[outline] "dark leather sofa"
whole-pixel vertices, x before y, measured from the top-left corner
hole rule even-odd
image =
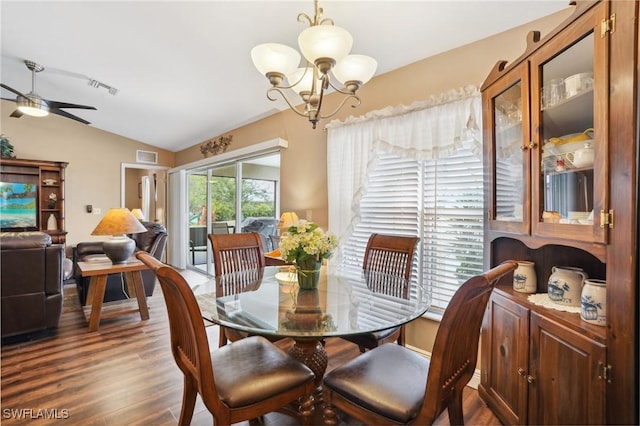
[[[162,260],[166,245],[167,236],[167,229],[160,223],[140,221],[147,228],[147,232],[129,235],[136,243],[136,251],[142,250],[148,252],[158,260]],[[82,278],[77,267],[77,262],[90,260],[92,258],[101,257],[105,257],[101,242],[82,242],[77,244],[73,251],[73,258],[76,284],[79,298],[82,305],[85,306],[89,282],[89,277]],[[112,274],[108,276],[105,294],[103,301],[106,302],[125,299],[129,297],[122,274]],[[145,290],[145,294],[148,298],[153,295],[154,290],[156,283],[156,278],[154,272],[150,270],[144,270],[142,273],[143,285]]]
[[[51,244],[51,236],[42,232],[1,232],[0,236],[1,288],[1,339],[17,337],[56,328],[61,317],[63,302],[63,276],[64,244]]]

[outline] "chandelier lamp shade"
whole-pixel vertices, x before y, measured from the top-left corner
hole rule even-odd
[[[309,26],[299,34],[298,43],[301,54],[291,47],[282,44],[268,43],[257,45],[251,51],[252,60],[259,72],[267,77],[271,85],[267,92],[267,99],[274,101],[273,92],[278,92],[291,109],[299,115],[308,118],[315,130],[318,121],[334,116],[349,100],[354,108],[360,105],[361,101],[357,94],[358,89],[372,78],[377,68],[377,61],[369,56],[350,54],[354,39],[348,31],[335,25],[331,19],[322,17],[323,9],[318,7],[318,1],[314,0],[314,16],[312,20],[305,12],[298,15],[298,22],[308,22]],[[344,95],[336,109],[327,114],[321,111],[324,95],[330,88]],[[286,88],[292,90],[301,98],[296,102],[292,102],[285,93]],[[304,66],[300,66],[301,58],[304,58]],[[332,81],[332,77],[338,81],[340,85]]]

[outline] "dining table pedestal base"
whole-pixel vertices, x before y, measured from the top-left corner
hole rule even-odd
[[[289,353],[293,358],[303,363],[312,370],[316,377],[316,384],[319,388],[328,365],[328,357],[325,348],[320,339],[295,339],[294,345],[290,348]]]

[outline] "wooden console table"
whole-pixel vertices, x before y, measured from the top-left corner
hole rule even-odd
[[[147,269],[146,265],[134,258],[130,259],[127,263],[113,265],[111,261],[105,258],[105,260],[95,260],[88,262],[77,262],[82,277],[90,277],[87,299],[87,303],[91,305],[90,314],[88,319],[90,332],[98,330],[101,318],[107,318],[139,312],[142,320],[150,319],[142,280],[141,271]],[[130,297],[135,294],[138,306],[134,309],[123,309],[123,305],[120,301],[107,303],[112,309],[106,310],[103,314],[103,300],[106,288],[107,276],[113,273],[123,273]],[[85,306],[85,317],[90,306],[89,305]]]

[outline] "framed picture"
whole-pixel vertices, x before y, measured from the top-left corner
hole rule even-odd
[[[6,231],[17,230],[22,231],[38,229],[38,186],[34,183],[15,182],[4,180],[0,182],[0,230]]]

